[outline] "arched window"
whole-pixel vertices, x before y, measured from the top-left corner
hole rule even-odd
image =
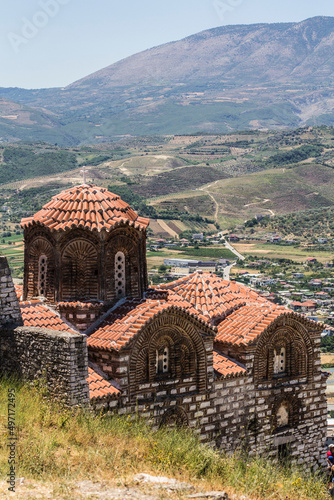
[[[41,296],[46,296],[47,275],[47,259],[46,255],[42,254],[39,259],[38,266],[38,295]]]
[[[161,346],[160,348],[156,349],[156,374],[158,375],[168,373],[169,369],[169,350],[168,346]]]
[[[121,298],[125,296],[126,287],[125,286],[125,257],[124,253],[120,251],[116,253],[115,258],[115,286],[116,298]]]
[[[279,347],[274,350],[274,374],[277,375],[282,374],[286,372],[286,348],[284,347]]]

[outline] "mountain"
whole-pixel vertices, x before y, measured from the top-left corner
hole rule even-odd
[[[323,83],[325,78],[332,81],[334,76],[334,56],[332,51],[334,43],[334,17],[317,17],[298,23],[260,24],[221,27],[207,30],[179,41],[166,44],[147,50],[118,62],[80,80],[67,88],[103,88],[124,87],[130,85],[178,83],[194,82],[206,84],[211,83],[232,82],[238,86],[259,83],[291,83],[292,80],[304,83]]]
[[[179,41],[168,43],[131,56],[86,77],[62,89],[25,90],[21,89],[0,89],[0,97],[52,114],[54,122],[53,132],[57,135],[57,141],[68,144],[111,140],[123,135],[142,135],[194,133],[199,131],[224,133],[235,130],[246,129],[290,128],[307,125],[330,124],[334,123],[334,17],[316,17],[297,23],[264,24],[227,26],[207,30]],[[50,141],[50,130],[43,130],[43,125],[36,125],[39,135],[47,133]]]

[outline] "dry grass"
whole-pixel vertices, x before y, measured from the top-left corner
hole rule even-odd
[[[251,498],[261,500],[281,500],[288,498],[295,500],[322,500],[327,498],[325,485],[322,479],[308,473],[303,475],[300,470],[284,468],[281,464],[262,458],[247,459],[243,451],[230,456],[221,455],[211,448],[200,444],[195,434],[189,431],[163,428],[156,431],[149,428],[140,418],[98,415],[79,409],[66,409],[53,401],[38,388],[34,388],[3,380],[0,386],[0,410],[1,420],[0,431],[3,437],[7,432],[7,388],[16,387],[16,416],[18,477],[55,484],[70,484],[84,480],[113,482],[123,484],[132,480],[134,473],[142,472],[172,477],[193,484],[195,488],[204,491],[224,489],[231,492],[245,493]],[[0,479],[4,479],[8,471],[6,438],[0,441]],[[184,498],[180,493],[179,499]]]
[[[334,365],[334,354],[330,353],[322,353],[321,356],[321,365],[326,364],[333,363]]]

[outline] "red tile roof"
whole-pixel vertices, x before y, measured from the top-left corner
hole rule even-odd
[[[160,314],[168,310],[178,310],[186,312],[194,317],[208,328],[210,326],[207,321],[207,317],[203,316],[200,312],[193,308],[191,304],[178,295],[170,291],[164,291],[157,289],[150,289],[143,300],[129,300],[112,312],[93,334],[89,338],[87,343],[90,348],[95,348],[108,350],[111,349],[118,350],[127,345],[140,331],[147,324]],[[215,326],[212,331],[214,334]]]
[[[121,393],[120,391],[93,369],[90,367],[88,367],[88,376],[87,381],[89,386],[89,390],[90,400],[99,399],[110,397],[118,397]]]
[[[24,326],[33,327],[46,328],[54,330],[79,334],[63,321],[60,317],[55,311],[44,304],[38,300],[33,301],[20,302],[20,307]]]
[[[204,315],[208,316],[213,320],[216,318],[222,318],[229,314],[236,308],[238,308],[243,304],[250,302],[259,304],[268,302],[265,298],[260,296],[254,291],[249,288],[234,282],[224,280],[213,274],[197,272],[168,284],[164,285],[160,285],[159,289],[167,289],[172,290],[183,298],[184,300],[189,302],[196,310]]]
[[[14,288],[15,286],[15,290],[18,300],[21,300],[23,293],[23,285],[16,285],[15,283]]]
[[[214,350],[213,353],[213,366],[215,371],[220,375],[226,378],[228,377],[243,376],[246,374],[246,368],[242,364],[237,362],[233,360],[227,356],[220,353]]]
[[[130,300],[114,310],[88,339],[88,346],[93,349],[114,350],[119,350],[126,346],[141,330],[147,324],[160,314],[167,310],[178,309],[191,315],[206,325],[215,337],[215,341],[228,344],[245,345],[252,343],[262,334],[271,323],[283,315],[292,316],[300,320],[301,316],[294,312],[271,302],[245,286],[236,283],[223,280],[212,274],[201,273],[197,272],[171,283],[149,290],[143,300]]]
[[[139,217],[135,211],[117,195],[110,192],[103,188],[92,185],[83,184],[66,190],[57,195],[38,212],[32,217],[22,219],[21,223],[22,227],[26,227],[34,223],[43,225],[52,230],[64,230],[79,227],[99,231],[104,230],[109,231],[116,226],[122,224],[128,224],[140,229],[146,229],[149,223],[149,219]]]
[[[297,315],[281,306],[277,306],[268,301],[267,303],[256,306],[256,304],[245,305],[234,312],[222,321],[218,326],[218,333],[215,340],[219,342],[227,343],[236,345],[247,344],[254,342],[274,320],[283,315]]]

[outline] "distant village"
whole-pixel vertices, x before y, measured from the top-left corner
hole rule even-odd
[[[305,261],[299,264],[299,272],[292,272],[291,267],[296,268],[296,263],[286,266],[283,273],[281,269],[281,262],[262,258],[253,260],[248,258],[242,261],[236,256],[235,260],[223,258],[208,260],[183,259],[176,257],[164,258],[164,275],[160,276],[163,282],[186,276],[196,271],[215,273],[227,279],[233,279],[252,288],[272,302],[284,305],[294,311],[302,314],[315,321],[320,321],[325,324],[323,336],[329,336],[334,335],[334,279],[332,275],[333,262],[319,263],[316,257],[305,257]],[[170,239],[162,238],[151,241],[149,248],[152,251],[157,251],[195,246],[200,248],[220,245],[224,248],[226,241],[232,244],[240,241],[245,237],[233,233],[222,235],[222,233],[206,236],[202,233],[193,235],[189,239],[183,238],[176,241]],[[272,244],[281,244],[290,245],[297,243],[293,240],[282,240],[281,235],[273,234],[266,237],[265,242]],[[236,275],[230,277],[229,272],[232,266],[243,267]],[[326,245],[329,241],[324,238],[319,238],[317,243]],[[327,277],[309,277],[311,270],[313,275],[319,273]],[[159,270],[152,269],[150,275],[154,276]]]

